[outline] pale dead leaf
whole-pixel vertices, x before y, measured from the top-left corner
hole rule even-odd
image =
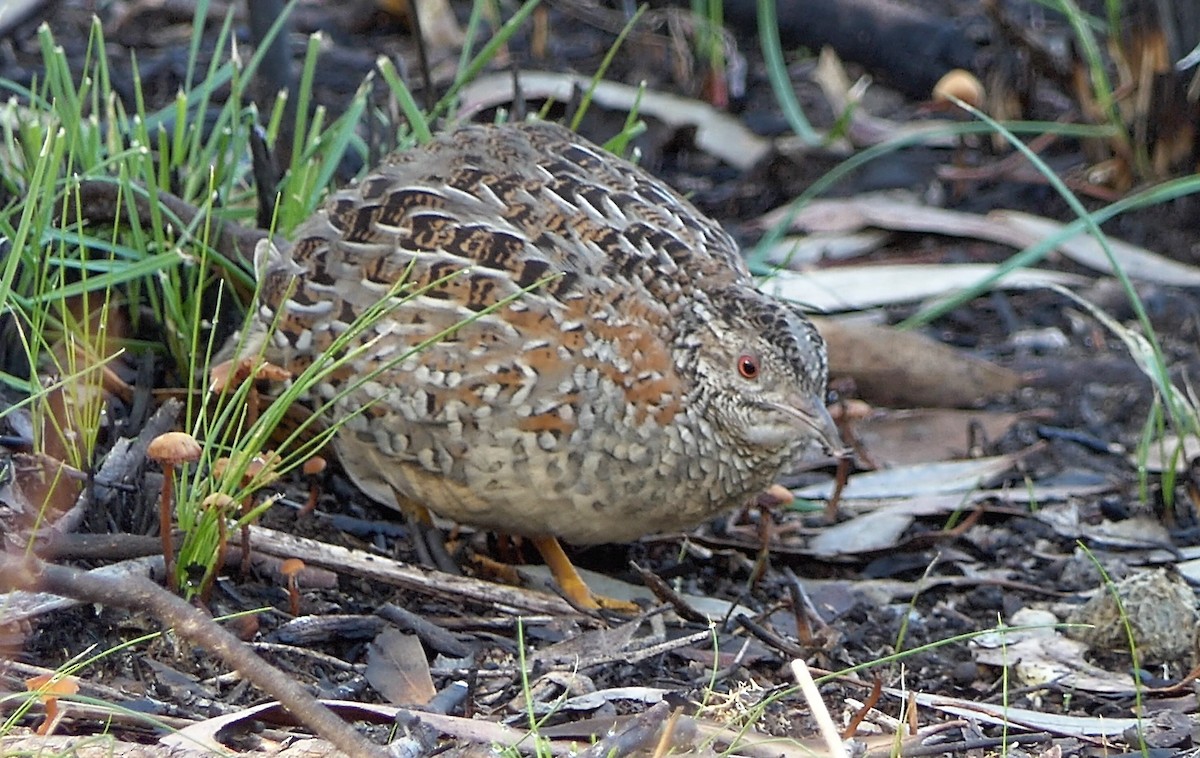
[[[360,720],[378,724],[394,723],[400,715],[415,718],[439,731],[471,742],[517,744],[527,735],[523,732],[496,722],[408,710],[389,705],[322,699],[321,703],[351,722]],[[224,754],[227,748],[215,738],[218,733],[240,724],[261,721],[278,724],[294,724],[291,716],[277,701],[270,701],[206,720],[167,734],[159,739],[159,744],[175,750],[194,750],[198,747],[207,748],[217,754]],[[270,743],[259,748],[269,754],[273,752]]]
[[[695,127],[695,145],[736,168],[747,171],[767,155],[771,148],[770,140],[752,133],[740,120],[701,101],[676,95],[648,90],[602,79],[593,89],[592,105],[627,113],[636,108],[640,115],[652,117],[672,127]],[[562,103],[573,102],[576,91],[588,91],[592,85],[590,77],[569,74],[537,71],[521,71],[516,74],[523,98],[533,100],[552,99]],[[474,113],[511,102],[515,97],[513,73],[506,72],[477,78],[461,90],[460,117],[467,118]]]
[[[395,706],[336,700],[321,700],[320,702],[348,721],[364,721],[376,724],[393,724],[400,718],[417,721],[459,741],[487,745],[516,745],[528,740],[528,731],[509,727],[502,723],[476,718],[457,717],[422,711],[399,708]],[[258,720],[278,724],[295,723],[278,702],[271,701],[204,721],[165,735],[159,741],[159,745],[178,751],[195,751],[197,747],[205,747],[220,755],[228,750],[214,738],[216,734],[233,726]],[[578,739],[549,741],[544,747],[550,754],[559,755],[573,754],[578,748],[579,739],[588,743],[595,733],[581,733],[583,737]],[[784,754],[777,750],[772,755]],[[555,727],[544,727],[548,731]],[[762,737],[767,740],[779,739]]]
[[[1125,673],[1118,674],[1093,665],[1085,660],[1088,645],[1056,634],[1056,636],[1025,639],[1001,649],[980,651],[976,658],[979,663],[988,663],[991,667],[1012,666],[1021,685],[1033,687],[1042,686],[1068,687],[1072,690],[1113,694],[1134,692],[1133,677]]]
[[[636,618],[611,628],[604,627],[585,631],[540,649],[531,655],[531,660],[549,664],[569,663],[591,656],[616,655],[627,649],[637,631],[643,624],[643,618]]]
[[[1194,584],[1200,584],[1200,558],[1192,558],[1192,559],[1179,562],[1174,564],[1175,569],[1184,577]]]
[[[982,215],[922,205],[912,196],[891,193],[877,193],[833,200],[815,200],[796,210],[786,206],[773,210],[751,223],[754,228],[765,230],[784,224],[794,231],[851,233],[868,228],[974,238],[1025,249],[1062,232],[1065,224],[1023,212],[1000,209]],[[1108,236],[1107,241],[1117,263],[1132,278],[1151,282],[1184,286],[1200,286],[1200,269],[1169,259],[1138,246]],[[1104,273],[1113,273],[1113,268],[1099,243],[1084,231],[1058,244],[1057,250],[1077,263]]]
[[[915,692],[893,688],[885,688],[884,693],[903,701],[912,698],[917,704],[973,721],[999,725],[1007,724],[1035,731],[1047,731],[1059,735],[1080,737],[1091,736],[1121,737],[1125,731],[1139,727],[1139,720],[1134,718],[1082,717],[1043,713],[1027,709],[1013,707],[1005,703],[989,703]]]
[[[369,644],[365,677],[372,687],[392,704],[418,706],[427,704],[436,694],[424,649],[418,636],[403,633],[395,627],[388,626]]]
[[[982,500],[992,499],[996,496],[995,492],[984,491],[965,495],[960,492],[933,495],[928,494],[912,497],[856,498],[842,498],[839,503],[839,512],[851,516],[856,516],[877,511],[885,510],[911,517],[920,518],[953,514],[970,508]]]
[[[823,529],[810,540],[808,547],[813,555],[830,558],[872,553],[895,547],[914,520],[911,515],[885,510],[878,510]]]
[[[49,593],[18,591],[0,594],[0,608],[4,609],[4,622],[10,624],[26,621],[51,612],[80,605],[78,601]],[[112,577],[118,578],[124,576],[151,577],[155,568],[162,572],[162,555],[155,557],[145,557],[126,560],[89,570],[88,575]]]
[[[1127,673],[1113,673],[1086,661],[1087,644],[1067,638],[1051,627],[1059,622],[1051,612],[1030,612],[1023,609],[1012,617],[1013,626],[1038,625],[1037,629],[1021,628],[1001,630],[982,635],[972,641],[971,648],[974,659],[981,664],[999,667],[1011,666],[1020,683],[1028,687],[1049,686],[1062,687],[1106,694],[1131,693],[1135,687],[1132,677]]]
[[[817,312],[850,311],[918,301],[951,294],[967,289],[995,273],[1000,267],[986,264],[912,264],[906,265],[851,266],[806,271],[801,273],[780,269],[760,281],[759,288],[777,297],[795,302]],[[992,286],[996,289],[1033,289],[1052,285],[1079,286],[1088,282],[1082,277],[1065,273],[1033,269],[1015,269]]]
[[[1070,521],[1072,528],[1070,538],[1078,538],[1084,534],[1078,522],[1078,509],[1071,503],[1081,498],[1094,497],[1119,489],[1118,483],[1108,481],[1065,485],[1030,483],[1020,487],[1007,488],[1001,491],[983,490],[968,493],[956,492],[945,494],[923,494],[911,497],[851,498],[843,497],[839,504],[839,511],[851,516],[883,510],[920,518],[947,515],[968,510],[982,502],[999,499],[1010,506],[1036,506],[1036,517],[1041,518],[1043,514],[1068,512],[1076,517]]]
[[[958,144],[959,138],[954,135],[945,133],[947,124],[943,121],[911,121],[899,122],[873,115],[866,111],[861,102],[869,80],[860,78],[855,84],[851,82],[837,53],[830,46],[824,46],[820,52],[813,79],[821,88],[834,114],[840,116],[848,112],[850,117],[847,131],[850,143],[862,147],[897,139],[903,136],[914,136],[926,132],[930,132],[921,144],[948,147]]]
[[[1173,541],[1166,527],[1158,518],[1151,516],[1137,516],[1116,521],[1104,519],[1097,523],[1081,518],[1077,504],[1070,502],[1056,503],[1038,503],[1039,507],[1031,513],[1032,517],[1049,526],[1061,537],[1072,540],[1083,540],[1091,544],[1130,550],[1145,550],[1173,545]],[[1099,493],[1096,488],[1080,487],[1076,497],[1092,496]]]
[[[8,727],[0,739],[0,756],[68,756],[78,758],[168,758],[162,747],[121,740],[115,735],[119,730],[113,729],[102,735],[91,733],[75,735],[56,735],[40,736],[33,734],[32,730],[17,726]],[[215,754],[193,747],[170,753],[170,758],[211,758]],[[264,757],[268,753],[258,753]]]
[[[571,697],[556,705],[556,710],[565,712],[574,711],[593,711],[609,703],[629,701],[651,704],[659,702],[671,692],[667,689],[644,686],[628,686],[603,689]]]
[[[41,0],[0,0],[0,36],[5,37],[20,25],[33,18],[36,12],[47,13],[52,9],[52,4]]]
[[[459,51],[464,42],[464,34],[450,5],[448,0],[419,0],[416,5],[422,36],[433,52],[448,54]]]
[[[1185,473],[1191,460],[1200,455],[1200,440],[1194,436],[1185,437],[1181,446],[1179,436],[1172,433],[1168,433],[1159,439],[1152,442],[1148,449],[1145,462],[1146,470],[1155,473],[1160,473],[1164,471],[1171,465],[1177,473]],[[1136,466],[1141,465],[1138,452],[1134,451],[1128,455],[1129,462]]]
[[[1176,286],[1200,286],[1200,269],[1162,256],[1140,247],[1109,236],[1107,242],[1118,266],[1132,279]],[[1058,250],[1078,264],[1106,273],[1113,273],[1114,269],[1100,244],[1094,237],[1082,232],[1059,244]],[[1000,210],[989,213],[987,219],[999,222],[1032,240],[1040,240],[1058,233],[1064,228],[1064,224],[1017,211]]]
[[[850,233],[868,228],[975,238],[1021,248],[1037,240],[1029,235],[997,223],[982,215],[924,205],[912,192],[890,192],[866,193],[847,198],[814,200],[795,210],[786,205],[768,212],[750,223],[751,228],[766,231],[782,224],[792,231]]]
[[[1022,415],[1017,413],[967,410],[921,408],[910,410],[889,410],[877,411],[864,420],[854,424],[854,435],[874,463],[885,468],[908,464],[949,460],[968,456],[971,442],[971,431],[973,426],[981,436],[975,442],[980,443],[1001,437]]]
[[[276,710],[278,703],[271,702],[262,704],[243,710],[199,721],[181,729],[167,734],[160,738],[159,744],[173,750],[196,752],[202,750],[207,750],[216,755],[224,753],[226,748],[216,736],[230,726],[241,724],[251,724],[260,713]],[[274,740],[262,739],[256,749],[266,755],[272,755],[280,751],[281,745]]]
[[[1034,447],[1017,453],[976,459],[913,465],[857,474],[850,477],[842,493],[844,499],[878,499],[902,497],[914,497],[950,493],[969,493],[1006,472]],[[797,498],[815,499],[829,497],[833,483],[824,483],[795,490]]]
[[[1171,546],[1174,542],[1168,529],[1157,516],[1145,515],[1138,515],[1131,518],[1112,520],[1105,519],[1097,523],[1085,522],[1081,524],[1079,536],[1089,544],[1100,545],[1111,548],[1134,550],[1158,546]]]
[[[768,263],[798,269],[804,265],[825,261],[845,260],[861,256],[881,248],[891,240],[893,235],[879,230],[865,230],[857,232],[839,232],[815,233],[804,236],[785,236],[764,249],[765,259]]]

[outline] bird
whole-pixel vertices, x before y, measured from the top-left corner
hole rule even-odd
[[[324,367],[305,399],[337,427],[332,445],[348,477],[369,497],[388,506],[408,500],[447,520],[533,540],[568,597],[589,608],[597,603],[568,562],[557,540],[581,545],[630,541],[648,534],[689,529],[749,501],[798,458],[818,450],[839,456],[845,450],[825,404],[828,367],[825,343],[801,308],[757,290],[732,236],[665,183],[558,124],[534,121],[459,125],[414,148],[393,154],[355,183],[329,195],[321,208],[284,239],[262,236],[253,252],[258,283],[252,325],[238,340],[241,355],[257,354],[297,375],[313,366]]]

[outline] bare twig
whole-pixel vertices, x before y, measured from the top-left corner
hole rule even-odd
[[[24,559],[0,552],[0,590],[46,591],[84,601],[145,612],[174,628],[175,632],[192,643],[211,651],[257,686],[277,699],[302,723],[349,755],[368,756],[388,756],[387,750],[368,741],[314,698],[297,682],[266,662],[251,649],[201,611],[143,577],[129,576],[118,578],[97,575],[64,566],[49,564],[32,557]]]

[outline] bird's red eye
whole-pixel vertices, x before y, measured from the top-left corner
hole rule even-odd
[[[746,379],[756,379],[759,373],[759,362],[757,357],[752,355],[744,354],[739,357],[737,364],[739,374]]]

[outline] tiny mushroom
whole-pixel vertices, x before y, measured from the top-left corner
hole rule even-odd
[[[932,90],[932,101],[935,107],[953,107],[953,98],[976,108],[983,107],[985,99],[984,89],[978,78],[968,71],[961,69],[952,69],[940,78]]]
[[[326,460],[318,455],[314,455],[304,462],[302,466],[302,472],[309,485],[309,496],[307,501],[300,511],[300,515],[307,515],[313,512],[317,504],[320,492],[320,476],[327,468]]]
[[[793,492],[786,487],[778,483],[774,483],[768,487],[764,494],[772,501],[770,506],[777,507],[789,506],[795,499]]]
[[[48,735],[57,722],[60,715],[57,704],[59,696],[70,696],[76,694],[79,689],[79,682],[75,677],[44,674],[24,680],[28,691],[36,693],[43,704],[45,709],[45,720],[36,728],[36,733],[40,736]]]
[[[292,616],[298,616],[300,609],[299,605],[300,601],[298,585],[298,574],[306,568],[305,563],[299,558],[290,558],[282,562],[279,571],[287,580],[289,603],[289,611]]]
[[[160,497],[160,531],[166,571],[167,586],[173,588],[175,584],[174,548],[172,538],[172,508],[175,467],[187,462],[194,462],[200,459],[202,449],[198,442],[189,434],[182,432],[167,432],[154,438],[147,447],[147,455],[160,464],[163,469],[163,479]]]
[[[224,393],[231,391],[248,379],[252,378],[256,381],[286,381],[292,377],[291,372],[277,365],[264,361],[258,361],[247,357],[237,361],[229,360],[216,365],[211,369],[209,374],[211,391]]]
[[[932,89],[930,101],[922,107],[922,111],[947,114],[952,120],[966,120],[972,118],[966,109],[986,110],[986,99],[984,86],[975,75],[965,69],[952,69],[942,76]],[[959,133],[956,138],[952,162],[954,169],[964,169],[966,143],[964,134]],[[967,193],[969,188],[964,180],[958,179],[951,183],[951,190],[954,198],[960,199]]]
[[[217,393],[231,393],[248,380],[252,380],[247,392],[247,424],[253,424],[258,415],[259,395],[255,383],[259,381],[285,381],[291,378],[291,372],[281,367],[254,357],[245,357],[236,361],[228,360],[213,367],[210,371],[210,391]]]
[[[256,488],[260,488],[272,483],[279,479],[278,469],[282,461],[281,455],[269,449],[267,452],[253,456],[247,465],[244,474],[243,483]]]
[[[235,466],[242,464],[241,486],[257,488],[265,486],[279,479],[278,467],[283,461],[275,451],[268,451],[260,455],[255,455],[243,464],[242,459],[220,458],[213,465],[213,476],[222,481],[232,471],[236,471]],[[241,573],[246,574],[250,571],[249,523],[241,526],[242,550]],[[241,509],[243,516],[250,512],[253,502],[253,491],[244,496]]]

